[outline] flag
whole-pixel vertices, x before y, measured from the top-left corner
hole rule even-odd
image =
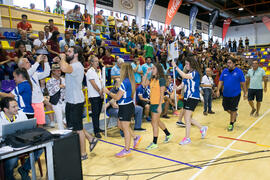
[[[146,0],[145,5],[145,22],[146,24],[148,20],[149,20],[153,6],[154,6],[156,0]]]
[[[193,25],[195,21],[198,11],[197,5],[196,7],[195,5],[191,8],[190,12],[189,23],[189,29],[191,33],[193,29]]]
[[[228,19],[224,20],[223,27],[222,40],[223,42],[225,38],[229,27],[231,22],[231,18],[226,18]]]
[[[184,0],[170,0],[170,2],[169,2],[167,11],[166,16],[165,25],[164,32],[166,31],[171,22],[173,18],[177,12],[183,1]]]
[[[263,22],[270,32],[270,18],[266,16],[265,15],[262,19]]]
[[[168,60],[171,60],[178,59],[179,55],[179,50],[178,41],[174,41],[173,43],[169,44],[168,51]]]
[[[211,38],[213,35],[213,30],[216,23],[218,19],[219,15],[219,10],[218,9],[214,9],[211,13],[211,15],[209,25],[209,37]]]
[[[94,16],[96,12],[96,0],[94,0]]]

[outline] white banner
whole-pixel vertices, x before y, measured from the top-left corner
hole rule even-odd
[[[168,50],[168,60],[173,60],[178,59],[179,55],[179,50],[178,41],[176,41],[174,42],[170,44],[169,43]]]

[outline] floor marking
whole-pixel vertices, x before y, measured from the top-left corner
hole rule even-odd
[[[270,146],[269,145],[257,144],[256,145],[264,147],[266,147],[270,148]]]
[[[207,146],[214,147],[221,149],[225,149],[226,147],[216,145],[206,144]],[[244,153],[248,153],[248,152],[236,149],[229,148],[228,150],[239,152]]]
[[[197,168],[201,169],[201,167],[192,165],[190,164],[179,161],[164,157],[149,153],[142,151],[136,149],[130,148],[131,150],[141,153],[155,157],[166,160],[177,163],[185,165],[190,167]],[[103,140],[99,139],[99,141],[113,145],[124,148],[124,146],[110,142]]]
[[[230,137],[218,136],[218,138],[222,138],[227,139],[239,141],[250,143],[256,144],[256,142],[252,141],[245,140],[241,139],[231,138]]]
[[[197,177],[205,170],[206,170],[209,165],[210,165],[223,154],[235,143],[238,141],[235,140],[232,142],[222,151],[213,159],[208,163],[201,169],[190,178],[190,180],[194,180]],[[269,111],[267,111],[252,124],[241,134],[236,138],[239,139],[245,134],[254,126],[262,119],[264,118],[264,116],[270,112],[270,109],[267,110]]]

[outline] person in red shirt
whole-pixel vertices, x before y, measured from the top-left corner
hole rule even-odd
[[[109,48],[110,49],[106,49],[105,52],[105,56],[102,57],[103,64],[106,68],[106,85],[109,86],[111,85],[111,69],[114,65],[115,64],[115,60],[114,57],[111,56],[111,49]]]
[[[32,33],[32,25],[28,22],[27,21],[27,15],[24,14],[20,17],[22,17],[22,21],[17,24],[17,28],[19,32],[19,33],[23,30],[27,31],[27,33]]]
[[[58,37],[59,39],[60,33],[58,31],[54,31],[52,34],[51,38],[47,41],[47,46],[49,54],[49,60],[50,62],[54,59],[53,58],[60,55],[60,47],[58,41]]]
[[[50,33],[51,32],[58,31],[58,29],[55,25],[54,27],[54,23],[53,19],[49,19],[48,23],[49,22]]]

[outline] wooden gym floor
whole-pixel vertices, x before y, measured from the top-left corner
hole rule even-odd
[[[162,130],[160,134],[158,141],[159,148],[149,151],[144,150],[152,140],[152,129],[150,123],[144,122],[142,126],[148,130],[145,132],[135,133],[144,136],[138,148],[139,151],[132,151],[132,156],[125,158],[117,158],[113,155],[123,149],[118,145],[123,145],[125,140],[121,138],[117,128],[110,129],[107,138],[103,138],[97,145],[93,152],[88,154],[89,158],[82,162],[83,172],[85,180],[99,179],[108,180],[129,179],[133,180],[156,179],[198,179],[202,180],[215,179],[225,179],[236,180],[243,179],[247,180],[260,179],[270,179],[270,132],[270,87],[268,86],[268,92],[264,94],[264,99],[259,117],[251,117],[249,114],[251,109],[248,104],[242,97],[239,105],[239,115],[233,132],[227,132],[226,128],[229,123],[229,115],[222,110],[221,99],[213,100],[213,110],[217,113],[214,115],[203,116],[203,106],[201,102],[192,116],[202,124],[208,126],[209,128],[205,139],[201,139],[199,130],[193,126],[191,130],[191,137],[192,143],[188,145],[182,146],[178,144],[185,134],[185,128],[178,127],[175,123],[179,117],[170,115],[171,119],[162,119],[168,129],[173,135],[172,141],[167,144],[162,144],[165,136]],[[219,136],[234,138],[253,142],[248,142],[222,138],[218,137]],[[42,157],[44,175],[46,166],[44,165],[44,157]],[[39,172],[37,168],[37,174],[39,177]]]

